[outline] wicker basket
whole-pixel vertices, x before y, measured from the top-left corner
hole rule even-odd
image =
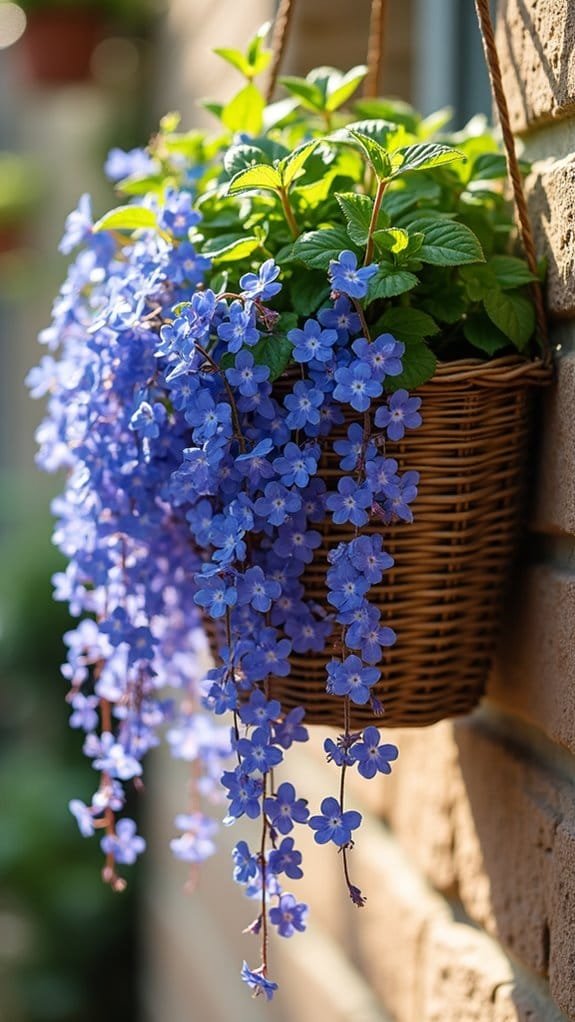
[[[423,425],[398,444],[387,443],[385,452],[398,460],[400,470],[418,469],[421,476],[413,524],[373,525],[371,529],[383,533],[386,550],[395,558],[395,565],[384,577],[383,583],[370,591],[370,599],[380,607],[383,620],[393,626],[398,636],[396,645],[385,652],[381,667],[382,679],[375,691],[386,713],[375,721],[369,707],[352,706],[352,727],[375,723],[388,727],[422,726],[471,711],[482,695],[501,620],[502,605],[522,523],[535,388],[550,381],[550,372],[541,362],[509,357],[485,362],[469,360],[440,364],[433,379],[416,391],[422,398]],[[292,655],[290,676],[271,680],[270,692],[287,709],[304,704],[307,723],[343,726],[342,699],[326,695],[326,663],[337,650],[332,646],[322,654]],[[354,535],[353,526],[335,527],[326,521],[323,542],[302,577],[306,597],[326,606],[325,574],[329,549]],[[337,455],[327,452],[319,473],[333,489],[340,474]],[[343,436],[353,415],[336,431]]]

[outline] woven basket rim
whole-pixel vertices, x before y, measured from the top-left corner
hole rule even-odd
[[[447,384],[464,384],[490,387],[507,386],[515,381],[520,385],[544,386],[550,383],[553,377],[553,369],[540,358],[530,359],[517,355],[510,355],[488,360],[471,358],[438,363],[433,377],[415,389],[420,393],[429,387],[435,387]]]

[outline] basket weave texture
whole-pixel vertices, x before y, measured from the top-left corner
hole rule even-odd
[[[550,371],[540,362],[508,357],[485,362],[470,360],[439,364],[433,379],[415,391],[422,399],[423,425],[399,443],[386,442],[386,454],[398,460],[400,472],[415,468],[421,473],[413,523],[371,524],[369,531],[382,533],[385,547],[396,563],[384,576],[382,584],[370,590],[370,601],[381,609],[383,622],[395,628],[398,643],[384,651],[380,681],[373,692],[384,706],[384,715],[375,719],[369,707],[351,706],[351,726],[359,728],[371,722],[387,727],[423,726],[471,711],[482,696],[501,621],[502,606],[522,524],[536,388],[550,381]],[[334,639],[323,654],[292,654],[290,676],[270,680],[270,697],[280,698],[286,710],[298,705],[306,707],[306,723],[343,727],[343,701],[326,693],[326,663],[341,651]],[[355,534],[352,526],[335,526],[328,521],[321,527],[323,542],[301,578],[306,596],[327,609],[325,575],[329,550]],[[333,490],[340,475],[339,458],[330,449],[324,453],[319,474]],[[345,435],[353,413],[331,438]]]

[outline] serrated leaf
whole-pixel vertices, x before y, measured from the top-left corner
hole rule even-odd
[[[347,223],[347,231],[352,241],[361,246],[366,244],[373,210],[373,199],[369,196],[351,192],[349,193],[339,193],[335,196]],[[380,211],[377,223],[383,228],[387,222],[387,216]]]
[[[146,207],[132,204],[117,207],[107,213],[94,224],[93,228],[95,232],[106,230],[131,231],[141,229],[158,229],[157,215],[154,211]]]
[[[484,307],[490,319],[515,345],[520,350],[525,350],[533,334],[535,326],[535,315],[532,302],[522,295],[513,291],[503,291],[495,287],[483,300]]]
[[[303,168],[308,158],[316,148],[320,140],[316,139],[305,143],[297,148],[294,152],[282,159],[278,165],[277,169],[283,183],[284,188],[288,188],[289,186]]]
[[[228,187],[228,194],[232,195],[251,190],[266,190],[277,191],[281,186],[281,180],[278,172],[275,168],[265,164],[260,163],[255,166],[239,172],[231,180]]]
[[[353,68],[338,78],[332,77],[328,85],[327,93],[326,110],[332,112],[336,110],[346,102],[353,94],[367,73],[367,68],[364,64]]]
[[[418,283],[418,279],[413,273],[403,270],[397,270],[390,266],[389,270],[381,268],[375,276],[370,280],[368,290],[367,303],[380,299],[387,299],[407,292],[414,288]]]
[[[418,253],[418,259],[424,262],[442,266],[455,266],[484,261],[484,255],[479,241],[473,232],[464,224],[448,219],[437,217],[421,217],[410,221],[409,228],[415,232],[421,231],[425,236],[423,244]]]
[[[471,180],[489,180],[506,179],[508,174],[507,165],[505,157],[502,153],[492,152],[494,153],[484,153],[477,156],[473,163],[471,174]],[[520,170],[523,175],[529,173],[531,165],[528,161],[519,160]]]
[[[263,151],[254,145],[242,144],[236,146],[232,146],[225,152],[223,160],[225,170],[229,177],[232,178],[242,171],[262,164]]]
[[[465,337],[474,347],[491,356],[509,346],[509,338],[498,329],[484,313],[479,312],[469,316],[464,325],[463,332]]]
[[[375,333],[389,332],[397,339],[406,343],[416,342],[437,334],[440,328],[432,317],[418,309],[395,307],[387,310],[378,321]]]
[[[386,390],[390,392],[403,388],[411,391],[425,383],[434,375],[438,359],[423,340],[405,341],[406,346],[403,358],[403,368],[402,373],[394,377],[387,377],[385,383]]]
[[[358,144],[371,166],[377,178],[380,180],[386,179],[391,172],[391,163],[386,149],[378,142],[365,133],[352,129],[347,128],[349,135]]]
[[[530,271],[524,260],[515,257],[503,255],[496,255],[489,258],[488,265],[493,271],[499,287],[503,290],[511,289],[517,287],[528,284],[537,279]]]
[[[342,251],[350,248],[349,238],[346,231],[342,228],[333,228],[306,232],[294,241],[293,252],[294,256],[310,267],[321,269],[327,269],[331,259],[337,259]]]
[[[408,248],[409,242],[409,235],[407,231],[401,228],[392,228],[377,229],[374,233],[374,240],[379,247],[394,254],[399,254]]]
[[[202,247],[202,254],[208,256],[215,261],[225,257],[225,261],[237,261],[248,257],[261,246],[261,242],[258,237],[250,235],[224,235],[207,240]]]
[[[300,77],[294,76],[280,76],[279,81],[290,93],[298,99],[302,106],[315,112],[322,111],[325,107],[325,98],[323,93],[319,86]]]
[[[222,123],[233,132],[239,131],[252,135],[256,135],[262,130],[263,120],[263,112],[265,104],[262,94],[255,85],[249,83],[224,107],[221,113]]]
[[[433,143],[425,143],[408,146],[393,153],[391,159],[393,167],[392,179],[408,172],[428,170],[440,166],[449,164],[458,161],[465,161],[465,155],[452,147]]]

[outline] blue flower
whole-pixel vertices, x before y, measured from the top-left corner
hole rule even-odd
[[[260,726],[253,731],[251,739],[245,738],[239,739],[236,743],[236,749],[242,760],[242,770],[247,774],[260,773],[264,774],[280,763],[283,758],[282,751],[271,743],[269,728]]]
[[[298,493],[294,492],[277,482],[270,482],[265,485],[264,495],[256,500],[254,506],[256,513],[267,520],[271,525],[278,526],[284,523],[288,516],[298,511],[302,506],[302,500]]]
[[[273,467],[280,476],[282,483],[286,486],[295,485],[302,488],[307,486],[311,476],[316,474],[319,457],[317,447],[307,447],[302,450],[294,443],[290,441],[284,446],[283,455],[272,461]]]
[[[347,342],[351,334],[358,333],[361,328],[361,324],[359,316],[353,309],[349,299],[341,294],[336,300],[333,307],[321,310],[318,315],[319,322],[326,328],[337,330],[339,344],[343,344]]]
[[[221,777],[222,784],[228,789],[228,797],[230,801],[228,816],[224,822],[230,822],[234,819],[240,818],[244,813],[251,819],[256,819],[261,814],[261,797],[263,786],[260,779],[248,776],[242,765],[233,771],[224,771]]]
[[[105,854],[113,856],[115,862],[121,864],[133,864],[138,856],[146,849],[146,841],[136,833],[136,824],[134,820],[127,818],[123,818],[116,823],[115,832],[104,836],[100,843],[101,847]]]
[[[372,495],[369,486],[364,484],[360,486],[352,479],[346,476],[340,479],[338,483],[338,493],[329,494],[326,501],[327,507],[331,510],[334,523],[339,525],[348,522],[360,527],[368,522],[369,516],[365,509],[370,508],[372,501]]]
[[[334,451],[342,456],[340,462],[340,466],[343,471],[352,471],[356,469],[363,448],[364,440],[364,431],[362,427],[359,423],[352,423],[348,428],[347,435],[347,439],[338,440],[333,443]],[[374,458],[376,450],[375,445],[369,440],[364,455],[364,459]]]
[[[248,302],[245,307],[241,301],[236,300],[231,303],[229,311],[229,321],[220,324],[217,328],[218,337],[226,342],[229,353],[236,353],[245,345],[252,346],[258,343],[260,334],[255,325],[255,308]]]
[[[371,688],[379,681],[380,673],[375,667],[365,667],[358,656],[351,654],[345,658],[343,662],[335,660],[330,661],[327,666],[328,674],[328,682],[327,689],[330,694],[343,696],[348,695],[353,703],[359,705],[365,705],[371,697]]]
[[[194,395],[193,403],[186,413],[186,419],[194,427],[193,436],[197,443],[215,436],[220,428],[226,436],[230,436],[232,431],[231,420],[231,409],[229,404],[225,402],[216,403],[208,390],[202,389]]]
[[[281,842],[278,848],[271,851],[269,855],[268,866],[272,873],[277,875],[283,873],[290,879],[299,879],[303,877],[303,871],[300,867],[302,860],[302,854],[298,850],[294,848],[294,839],[290,837],[284,837]]]
[[[390,398],[387,406],[381,406],[376,410],[375,419],[375,425],[379,428],[386,428],[388,438],[393,441],[399,441],[404,437],[406,429],[415,429],[421,425],[422,420],[418,410],[421,404],[421,399],[417,397],[410,397],[406,389],[398,389]]]
[[[284,749],[290,748],[293,742],[302,741],[307,741],[309,736],[307,730],[302,724],[305,714],[305,709],[302,707],[296,707],[287,714],[284,720],[276,724],[274,730],[274,741]]]
[[[359,338],[352,343],[352,348],[357,357],[369,365],[374,378],[381,380],[385,377],[399,375],[402,371],[402,360],[405,350],[405,345],[401,342],[396,341],[390,334],[381,334],[371,343],[364,338]]]
[[[413,522],[413,514],[409,505],[414,501],[417,496],[419,479],[419,472],[412,470],[404,473],[400,478],[398,485],[398,492],[392,497],[384,502],[384,509],[386,513],[387,520],[391,521],[398,518],[409,523]]]
[[[280,273],[280,268],[276,266],[274,261],[271,257],[262,264],[257,274],[250,272],[243,275],[240,279],[240,285],[243,297],[254,300],[266,301],[278,294],[282,287],[281,283],[274,283]]]
[[[269,367],[255,364],[253,356],[250,352],[243,350],[236,355],[235,362],[235,367],[228,368],[225,372],[226,377],[232,386],[237,388],[242,395],[250,397],[257,393],[259,384],[269,378],[270,372]]]
[[[339,848],[349,845],[352,839],[352,831],[360,826],[362,817],[360,813],[353,810],[342,812],[339,802],[334,797],[326,797],[321,804],[321,815],[312,816],[308,825],[315,831],[314,838],[318,844],[325,844],[332,840]]]
[[[398,756],[398,748],[391,744],[380,745],[380,732],[376,726],[367,726],[363,732],[363,740],[354,744],[350,750],[350,758],[357,763],[359,773],[366,778],[372,778],[379,772],[386,774],[392,773],[390,763],[396,760]]]
[[[341,292],[349,297],[359,299],[366,296],[370,279],[377,273],[377,265],[372,265],[357,269],[357,258],[354,253],[348,250],[343,250],[337,260],[330,260],[328,275],[334,290]]]
[[[318,548],[321,544],[321,536],[319,532],[312,530],[306,531],[297,521],[293,520],[278,528],[277,537],[273,545],[273,551],[281,557],[293,557],[307,564],[311,563],[313,556],[313,550]]]
[[[265,725],[273,721],[277,720],[281,712],[281,706],[278,700],[268,700],[265,695],[261,690],[257,689],[251,693],[248,703],[243,705],[240,711],[240,718],[245,725]]]
[[[264,975],[263,966],[256,970],[250,970],[244,960],[241,972],[241,979],[253,990],[253,996],[257,996],[262,993],[264,993],[268,1001],[272,1000],[274,993],[278,988],[277,983],[271,981]]]
[[[199,223],[201,219],[200,213],[192,209],[193,198],[190,192],[173,189],[167,189],[165,200],[165,208],[160,212],[159,224],[168,231],[176,238],[183,238],[187,237],[189,229]]]
[[[242,840],[237,843],[232,852],[232,858],[234,863],[233,878],[236,883],[245,884],[257,876],[258,870],[258,865],[256,856],[251,854],[248,846],[246,842]]]
[[[264,800],[264,811],[275,830],[284,835],[289,833],[293,828],[294,822],[303,823],[307,821],[309,814],[307,807],[307,799],[297,799],[294,786],[288,782],[283,782],[278,788],[275,796],[270,796]]]
[[[287,337],[293,345],[292,356],[296,362],[307,363],[314,360],[320,363],[328,362],[332,356],[332,349],[337,340],[337,332],[333,330],[322,330],[317,321],[309,318],[305,323],[303,329],[296,328],[288,332]]]
[[[194,864],[203,862],[216,852],[216,845],[212,839],[218,828],[216,822],[200,812],[186,814],[177,814],[175,821],[176,827],[184,832],[181,836],[170,841],[170,848],[175,857],[182,861]]]
[[[375,496],[382,495],[391,499],[399,494],[399,477],[397,473],[398,468],[398,464],[396,460],[391,458],[377,457],[366,462],[366,475],[372,490]]]
[[[394,560],[383,548],[383,539],[381,535],[366,535],[358,537],[350,543],[349,554],[351,563],[367,580],[372,586],[381,582],[384,572],[393,566]]]
[[[267,612],[270,608],[273,600],[277,599],[281,594],[281,586],[277,581],[266,579],[261,567],[255,566],[248,569],[244,574],[239,576],[237,583],[238,602],[240,606],[249,604],[256,610],[262,613]]]
[[[336,385],[334,392],[334,398],[339,401],[349,403],[356,411],[363,412],[368,410],[372,398],[380,396],[383,388],[381,382],[372,377],[371,369],[367,363],[357,360],[348,367],[338,368],[335,373]]]
[[[229,585],[220,577],[205,578],[199,575],[198,581],[202,587],[194,594],[194,601],[199,605],[205,608],[212,618],[222,617],[227,609],[235,605],[238,597],[237,590]]]
[[[295,931],[303,932],[305,929],[305,920],[308,910],[308,906],[303,903],[298,903],[292,893],[281,894],[278,906],[271,909],[269,913],[270,922],[277,927],[279,935],[288,938],[292,936]]]
[[[324,400],[324,394],[308,382],[299,380],[295,385],[291,394],[285,395],[284,404],[289,413],[286,418],[287,425],[292,429],[305,428],[308,424],[317,425],[320,421],[319,409]]]
[[[329,603],[340,611],[350,611],[360,606],[369,587],[369,583],[349,562],[345,561],[329,569],[327,576],[328,592],[327,597]]]

